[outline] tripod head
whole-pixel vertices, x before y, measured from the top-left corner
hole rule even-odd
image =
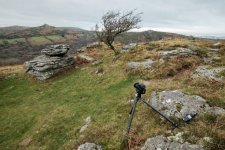
[[[141,94],[145,94],[146,90],[146,86],[143,84],[139,83],[135,83],[134,85],[134,89],[135,88],[138,95],[138,98],[141,98]]]

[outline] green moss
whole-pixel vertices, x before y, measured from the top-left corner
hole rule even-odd
[[[178,112],[180,112],[182,108],[182,106],[179,102],[177,105],[176,103],[176,108]]]
[[[225,70],[221,71],[218,75],[220,77],[225,77]]]

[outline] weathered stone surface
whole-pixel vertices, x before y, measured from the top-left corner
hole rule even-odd
[[[218,81],[223,80],[223,77],[219,77],[218,74],[223,71],[225,70],[225,67],[215,67],[213,68],[209,66],[199,66],[195,71],[192,76],[194,78],[206,77],[207,78]]]
[[[102,150],[102,147],[99,145],[93,144],[95,143],[89,143],[87,142],[83,144],[78,147],[78,150]]]
[[[78,55],[75,59],[80,58],[78,59],[82,59],[83,63],[88,63],[93,62],[96,60],[94,58],[83,54]]]
[[[204,150],[204,148],[203,147],[199,145],[195,145],[187,143],[187,142],[183,144],[179,143],[175,141],[171,141],[167,138],[161,135],[162,136],[158,136],[151,138],[147,139],[144,145],[141,149],[142,150]]]
[[[98,65],[104,62],[102,61],[104,60],[97,60],[93,62],[92,65]]]
[[[159,56],[166,57],[174,56],[178,55],[183,56],[187,56],[196,55],[197,53],[189,49],[185,48],[177,48],[177,49],[169,51],[163,51],[159,52]]]
[[[53,53],[47,53],[47,50],[45,51],[47,55],[44,55],[44,54],[37,57],[30,61],[25,62],[26,72],[37,77],[37,78],[41,80],[45,80],[51,77],[57,73],[65,69],[66,68],[70,67],[74,64],[74,60],[73,57],[68,56],[62,53],[63,50],[62,49],[61,53],[57,53],[58,54],[56,57],[55,52],[54,55],[52,55]],[[66,48],[64,46],[60,46],[56,45],[57,49],[59,49],[59,47],[63,47],[61,48],[64,49]],[[61,50],[57,50],[55,51],[59,52]],[[55,46],[51,46],[52,49]],[[61,55],[62,54],[64,55]]]
[[[211,107],[207,104],[206,100],[201,97],[197,95],[189,95],[185,94],[180,90],[173,90],[175,91],[171,91],[153,92],[150,99],[151,106],[152,105],[157,109],[167,116],[171,117],[174,116],[181,119],[187,115],[190,114],[195,114],[200,115],[205,113],[209,113],[217,115],[225,115],[225,110],[221,108],[217,107]]]
[[[41,53],[45,55],[52,56],[63,56],[67,53],[69,49],[69,45],[61,44],[57,45],[53,45],[49,46],[44,49],[41,50]]]
[[[146,59],[145,61],[139,62],[131,62],[127,63],[127,68],[128,70],[135,69],[140,68],[138,67],[143,67],[145,69],[150,69],[151,68],[153,63],[155,62],[150,59]]]
[[[85,125],[82,126],[80,130],[80,133],[84,132],[88,127],[91,122],[91,117],[89,115],[85,120]]]
[[[122,50],[129,50],[133,49],[137,47],[137,43],[129,43],[131,44],[124,45],[122,48]]]
[[[89,49],[93,48],[97,48],[101,46],[101,43],[99,42],[94,42],[92,43],[87,45],[86,48]]]

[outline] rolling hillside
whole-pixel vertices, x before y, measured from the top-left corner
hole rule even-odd
[[[20,64],[25,62],[40,54],[40,50],[47,45],[65,43],[70,45],[72,49],[72,52],[81,47],[86,45],[87,43],[91,42],[96,38],[92,32],[87,31],[77,28],[72,28],[56,27],[50,26],[46,24],[38,27],[20,27],[16,26],[10,27],[0,28],[0,66],[16,64]]]
[[[28,60],[29,60],[40,54],[40,50],[47,45],[57,44],[64,43],[71,45],[71,53],[76,53],[77,49],[87,45],[87,44],[97,40],[93,31],[89,31],[74,27],[56,27],[45,24],[38,27],[30,27],[16,26],[6,27],[0,28],[0,66],[19,64],[21,64]],[[147,42],[157,40],[164,38],[171,38],[180,37],[185,38],[185,36],[177,34],[161,32],[151,31],[147,31],[143,32],[128,32],[121,35],[116,38],[116,42],[121,42],[125,44],[133,42]]]

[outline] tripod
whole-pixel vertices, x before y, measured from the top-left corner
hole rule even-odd
[[[146,88],[145,90],[145,85],[139,83],[135,83],[134,85],[135,89],[136,87],[137,95],[135,99],[132,107],[129,114],[129,118],[127,131],[127,135],[128,135],[130,131],[131,125],[133,118],[136,106],[138,102],[138,101],[142,101],[145,104],[151,108],[156,112],[158,113],[164,118],[168,121],[175,127],[177,128],[178,126],[176,123],[167,117],[155,108],[149,104],[146,100],[142,99],[141,96],[143,94],[145,94]]]

